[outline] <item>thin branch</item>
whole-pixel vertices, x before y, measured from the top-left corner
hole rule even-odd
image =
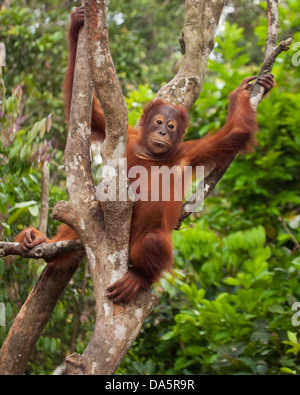
[[[214,189],[227,170],[230,164],[226,167],[224,167],[218,171],[212,171],[209,175],[205,177],[203,185],[204,185],[204,189],[203,196],[204,201],[210,194]],[[187,211],[188,206],[192,203],[193,205],[193,201],[188,200],[187,202],[183,204],[180,217],[179,218],[177,225],[174,230],[179,230],[184,220],[189,217],[192,213],[193,212]],[[201,199],[197,199],[200,203],[201,205]],[[231,159],[234,160],[234,158]]]
[[[0,257],[5,257],[10,255],[21,256],[25,258],[39,259],[43,259],[47,262],[51,262],[57,257],[68,253],[80,251],[84,251],[84,249],[80,241],[81,240],[73,240],[69,241],[61,241],[54,243],[44,243],[39,245],[27,252],[26,252],[21,248],[19,243],[0,242]]]
[[[265,52],[264,56],[266,60],[276,46],[277,42],[279,27],[279,21],[278,4],[278,0],[267,0],[267,13],[268,29],[265,47]]]
[[[49,199],[49,188],[50,176],[49,163],[45,161],[42,165],[42,183],[41,204],[41,209],[39,225],[39,229],[42,233],[46,234],[47,232],[48,223],[49,205],[48,201]]]
[[[286,224],[284,220],[280,215],[278,218],[287,234],[289,235],[295,246],[293,250],[300,251],[300,245],[298,241],[290,230]]]
[[[294,39],[290,38],[283,41],[276,47],[271,51],[267,51],[271,54],[264,60],[259,72],[258,77],[271,73],[274,64],[277,57],[284,51],[288,51],[289,47],[293,40]],[[264,87],[263,87],[257,83],[255,83],[251,93],[250,100],[252,107],[256,110],[263,96],[264,92]]]
[[[267,8],[268,30],[265,47],[264,60],[259,72],[258,77],[261,77],[270,73],[271,73],[274,64],[277,57],[280,53],[284,51],[288,51],[290,45],[293,40],[290,38],[282,42],[276,47],[278,35],[279,27],[279,19],[278,4],[278,0],[267,0]],[[256,82],[253,87],[250,98],[250,102],[255,111],[257,109],[258,105],[262,99],[265,91],[264,87],[263,87]]]

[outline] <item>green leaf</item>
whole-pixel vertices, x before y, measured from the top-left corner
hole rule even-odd
[[[18,203],[9,211],[12,213],[9,217],[7,221],[8,225],[10,225],[16,222],[22,214],[28,210],[33,206],[37,206],[37,202],[33,201],[28,201],[30,202],[24,202]],[[38,214],[36,215],[37,212],[35,208],[33,208],[33,214],[31,215],[37,216]],[[38,206],[37,209],[38,211]]]
[[[35,201],[27,201],[29,202],[25,202],[17,203],[14,208],[27,208],[31,206],[35,205],[38,203]]]
[[[235,286],[236,286],[240,285],[240,281],[238,279],[231,277],[227,277],[229,278],[226,278],[223,282],[228,285]]]
[[[8,199],[8,195],[3,193],[0,193],[0,200],[1,204],[3,204],[7,203]]]
[[[295,344],[298,344],[297,335],[298,334],[288,331],[288,337],[291,342]]]
[[[292,370],[289,368],[283,367],[279,369],[284,373],[291,374],[291,375],[295,375],[297,374],[296,370]]]
[[[30,214],[35,217],[38,217],[39,213],[39,206],[37,205],[33,206],[30,206],[29,209]]]
[[[3,259],[0,259],[0,276],[3,276],[5,271],[5,263]]]
[[[34,183],[38,185],[39,183],[38,179],[37,178],[34,174],[29,174],[29,176],[32,180]]]
[[[161,337],[162,340],[167,341],[171,339],[174,335],[174,332],[172,331],[170,331],[166,333]]]

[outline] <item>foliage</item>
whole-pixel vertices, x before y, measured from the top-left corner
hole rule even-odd
[[[37,228],[40,209],[41,185],[41,176],[40,171],[42,163],[51,161],[51,183],[49,201],[50,210],[59,201],[66,198],[64,182],[60,185],[60,178],[62,155],[54,149],[52,139],[47,140],[52,124],[51,116],[46,117],[31,126],[24,126],[23,121],[25,116],[22,97],[23,92],[20,86],[15,87],[11,96],[5,98],[5,86],[2,86],[1,97],[3,101],[1,108],[0,133],[0,239],[9,241],[26,226],[31,224]],[[76,342],[77,349],[83,350],[86,342],[82,343],[86,333],[90,335],[91,320],[93,316],[93,301],[86,289],[87,275],[83,266],[78,272],[64,296],[55,309],[52,319],[48,324],[46,330],[46,335],[39,340],[36,352],[28,366],[28,373],[42,374],[53,371],[53,366],[57,366],[64,357],[65,353],[74,347],[76,329],[80,322],[83,333],[78,335]],[[9,328],[12,324],[16,315],[28,296],[28,292],[42,271],[45,263],[32,260],[10,257],[6,259],[0,259],[0,303],[5,304],[5,315],[6,327],[0,327],[0,345],[4,341]],[[50,221],[48,232],[49,237],[56,232],[57,223]],[[61,343],[61,335],[65,341]]]
[[[167,275],[156,288],[161,303],[146,322],[135,345],[129,352],[118,371],[123,374],[299,374],[299,329],[292,324],[293,304],[300,300],[299,272],[300,258],[294,240],[300,241],[299,227],[300,221],[299,205],[300,173],[299,164],[300,68],[292,65],[293,50],[280,56],[274,69],[277,86],[258,108],[259,131],[257,152],[235,159],[213,196],[206,201],[203,212],[189,220],[181,231],[174,233],[174,253],[176,264],[173,275]],[[74,2],[13,1],[9,8],[0,12],[0,41],[6,42],[8,57],[4,77],[7,93],[0,121],[0,240],[11,240],[18,231],[29,224],[38,225],[41,187],[40,162],[54,153],[51,164],[50,208],[66,197],[61,153],[53,148],[52,137],[64,132],[63,107],[60,90],[67,59],[65,34],[69,11]],[[169,77],[171,64],[179,54],[171,55],[176,44],[176,28],[181,26],[182,1],[161,1],[111,0],[109,22],[113,55],[123,85],[126,90],[130,124],[135,124],[139,118],[144,104],[153,98],[155,89]],[[214,54],[210,61],[202,95],[191,111],[191,125],[186,139],[197,138],[209,131],[215,131],[224,124],[227,110],[227,96],[244,77],[257,74],[257,66],[261,60],[266,31],[263,3],[252,6],[248,16],[244,12],[245,0],[236,2],[236,12],[228,16],[232,23],[226,23],[221,31]],[[83,264],[60,300],[28,366],[26,374],[51,374],[70,352],[83,352],[93,330],[94,304],[88,272]],[[4,339],[10,326],[42,268],[40,261],[0,258],[0,303],[5,303],[7,326],[0,329],[0,345]],[[294,34],[295,41],[300,41],[298,30],[300,14],[299,2],[292,0],[286,8],[286,1],[281,1],[281,38]],[[57,224],[50,218],[48,234],[53,236]]]
[[[164,1],[166,0],[131,0],[127,1],[109,0],[108,6],[111,11],[108,16],[109,20],[110,34],[110,48],[117,67],[118,75],[125,89],[129,91],[143,83],[151,84],[151,89],[158,90],[163,81],[166,81],[172,78],[172,69],[179,57],[180,53],[177,38],[179,37],[181,26],[183,25],[184,7],[182,0]],[[122,47],[122,51],[118,50]]]
[[[0,41],[5,43],[7,51],[7,67],[9,71],[4,76],[9,93],[17,85],[21,85],[25,95],[25,111],[28,116],[28,123],[34,122],[55,111],[52,133],[56,135],[60,132],[64,132],[64,125],[63,104],[61,92],[61,88],[64,76],[63,70],[65,69],[67,61],[66,41],[64,32],[67,28],[68,12],[62,13],[58,2],[47,5],[43,2],[35,1],[31,6],[18,1],[13,1],[10,7],[0,10]],[[57,23],[62,24],[62,28],[58,29]]]
[[[43,118],[45,114],[53,113],[53,120],[52,135],[56,138],[59,148],[63,149],[65,140],[64,106],[61,92],[68,58],[66,34],[68,29],[69,17],[72,7],[81,5],[81,1],[75,0],[56,1],[46,2],[42,0],[23,1],[12,0],[9,7],[0,8],[0,42],[5,43],[7,50],[7,66],[9,71],[5,76],[5,81],[10,93],[16,85],[21,85],[26,96],[25,105],[25,111],[28,116],[28,124]],[[177,39],[183,20],[183,2],[179,0],[168,2],[162,0],[142,1],[138,0],[122,1],[110,0],[108,5],[110,10],[108,23],[109,29],[111,50],[121,84],[127,93],[141,84],[151,84],[151,89],[158,89],[163,82],[172,76],[172,68],[179,56]]]

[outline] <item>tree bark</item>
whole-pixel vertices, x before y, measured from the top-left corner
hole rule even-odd
[[[69,241],[62,241],[54,243],[45,243],[41,244],[26,252],[21,248],[19,243],[9,242],[0,242],[0,257],[4,257],[12,255],[21,256],[25,258],[39,259],[43,259],[47,262],[53,261],[56,257],[67,254],[73,252],[80,251],[84,251],[84,248],[80,240],[73,240]]]
[[[125,306],[114,305],[106,296],[106,288],[125,274],[128,268],[128,250],[132,208],[132,203],[128,201],[121,202],[118,200],[103,202],[103,216],[100,223],[102,229],[99,229],[99,221],[94,217],[85,222],[85,229],[81,230],[80,236],[87,252],[94,288],[96,303],[96,320],[94,333],[86,349],[82,355],[74,354],[67,359],[67,374],[86,375],[112,374],[117,368],[138,334],[145,318],[150,314],[157,302],[150,292],[143,292],[133,301]],[[102,149],[103,162],[104,166],[103,177],[98,188],[118,186],[119,162],[126,157],[127,131],[128,127],[126,106],[109,50],[106,20],[106,6],[105,1],[86,1],[86,25],[88,38],[89,58],[96,91],[101,103],[106,121],[106,139]],[[87,215],[79,213],[79,218],[83,219]],[[99,242],[99,233],[104,236]],[[105,236],[102,232],[105,227]],[[80,202],[83,197],[79,196]]]
[[[184,53],[184,55],[177,65],[178,73],[169,83],[159,90],[156,97],[170,103],[179,105],[187,109],[193,105],[200,95],[205,77],[209,56],[214,48],[216,36],[216,31],[226,0],[204,0],[200,2],[199,0],[186,0],[184,25],[179,40],[180,45]]]

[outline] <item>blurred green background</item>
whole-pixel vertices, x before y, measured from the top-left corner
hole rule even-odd
[[[299,327],[292,324],[293,304],[300,301],[299,275],[300,271],[300,194],[300,45],[294,44],[289,52],[280,55],[273,70],[278,85],[258,107],[259,146],[254,153],[236,159],[199,215],[189,219],[179,232],[174,232],[174,276],[168,275],[154,288],[160,299],[159,306],[147,320],[136,342],[118,369],[118,374],[272,374],[276,375],[299,374],[300,339]],[[61,89],[68,58],[66,35],[70,10],[79,2],[71,1],[5,0],[0,7],[0,41],[6,45],[6,66],[3,70],[3,83],[0,87],[0,240],[11,241],[19,231],[30,224],[38,227],[41,195],[41,167],[44,162],[51,160],[50,214],[48,236],[54,235],[58,224],[51,219],[51,211],[58,200],[66,199],[63,151],[66,139],[66,130]],[[128,105],[130,123],[134,125],[141,114],[143,104],[152,99],[156,91],[173,76],[173,67],[181,55],[177,41],[183,21],[184,5],[183,0],[109,0],[108,5],[111,50]],[[223,126],[227,113],[228,95],[244,77],[256,74],[261,64],[267,28],[265,1],[238,0],[227,5],[218,33],[217,44],[209,62],[206,79],[201,96],[190,112],[191,121],[187,138],[196,138]],[[50,374],[63,362],[66,354],[84,351],[93,329],[94,307],[91,281],[87,267],[82,265],[61,299],[26,369],[28,375]],[[0,303],[5,305],[7,326],[0,327],[0,346],[5,338],[11,324],[43,268],[43,262],[10,257],[0,261]],[[280,5],[280,40],[293,36],[295,43],[300,42],[300,3],[296,0],[281,0]]]

